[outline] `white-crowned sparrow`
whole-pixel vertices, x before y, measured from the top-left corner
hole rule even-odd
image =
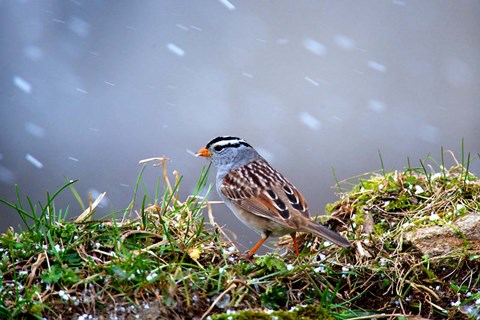
[[[217,192],[228,207],[236,216],[240,220],[249,227],[261,234],[262,238],[258,242],[248,253],[249,259],[265,241],[269,236],[278,237],[288,234],[292,237],[296,254],[299,253],[295,235],[297,231],[307,232],[326,239],[342,247],[351,247],[350,243],[337,233],[311,220],[306,202],[298,190],[281,174],[269,165],[267,161],[257,153],[255,149],[245,141],[239,138],[230,136],[221,136],[212,140],[203,148],[198,151],[196,155],[210,158],[217,170],[216,181]]]

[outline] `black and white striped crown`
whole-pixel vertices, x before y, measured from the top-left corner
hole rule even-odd
[[[225,148],[230,147],[236,148],[242,145],[245,146],[252,148],[252,146],[250,145],[244,140],[237,137],[229,136],[220,136],[211,140],[206,146],[207,150],[213,147],[216,151],[219,151]]]

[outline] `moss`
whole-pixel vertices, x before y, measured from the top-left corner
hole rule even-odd
[[[17,211],[28,224],[27,230],[17,233],[10,229],[0,237],[0,319],[12,319],[22,317],[75,318],[89,310],[92,317],[145,318],[198,318],[209,315],[214,319],[344,319],[352,317],[379,318],[388,313],[401,314],[406,317],[413,314],[428,318],[462,318],[469,306],[476,306],[479,300],[480,268],[478,254],[461,234],[465,244],[463,252],[431,258],[420,256],[414,245],[405,241],[404,232],[436,224],[449,224],[457,218],[480,210],[480,180],[463,168],[444,169],[438,174],[412,169],[368,175],[339,196],[339,200],[326,207],[332,218],[327,225],[348,238],[353,243],[353,248],[341,249],[311,235],[299,234],[297,239],[303,250],[298,258],[291,250],[291,239],[288,235],[278,243],[285,243],[289,249],[285,255],[273,253],[255,257],[252,261],[243,259],[223,229],[215,223],[209,203],[197,194],[205,187],[206,172],[202,173],[194,195],[182,200],[179,195],[180,176],[171,183],[163,160],[164,192],[158,185],[154,194],[139,195],[142,170],[134,191],[134,199],[121,218],[114,215],[93,221],[94,202],[76,221],[66,220],[66,215],[53,205],[53,200],[61,191],[72,187],[71,181],[37,206],[29,199],[23,204],[18,190],[18,203],[0,202]],[[205,226],[204,213],[209,215],[210,227]]]
[[[306,306],[298,307],[288,311],[267,311],[269,312],[261,311],[248,310],[226,313],[228,314],[213,315],[210,317],[214,320],[270,320],[274,319],[281,320],[313,320],[322,319],[326,320],[335,319],[334,317],[329,314],[325,309],[319,306],[311,305]]]

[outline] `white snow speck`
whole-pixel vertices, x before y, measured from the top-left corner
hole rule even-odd
[[[72,17],[68,22],[67,24],[70,31],[71,31],[77,35],[84,38],[88,36],[90,32],[90,24],[85,21],[84,20],[77,17]]]
[[[440,219],[440,216],[436,213],[432,212],[429,218],[430,221],[435,221]]]
[[[314,272],[319,273],[324,273],[325,271],[325,266],[323,265],[321,265],[317,267],[315,269],[314,267]]]
[[[458,306],[462,303],[461,302],[460,300],[456,300],[458,301],[453,301],[451,302],[451,306]]]
[[[380,63],[370,60],[369,60],[367,64],[371,69],[381,72],[386,72],[386,66]]]
[[[374,99],[370,99],[368,102],[368,108],[373,111],[379,113],[385,111],[385,104],[382,102],[378,100]]]
[[[311,78],[307,76],[305,76],[304,79],[311,84],[315,86],[319,86],[319,83]]]
[[[299,115],[299,117],[300,121],[308,127],[313,130],[319,130],[322,126],[321,122],[316,118],[309,113],[305,112],[301,112]]]
[[[186,26],[182,24],[176,24],[176,27],[180,29],[185,31],[189,31],[189,28]]]
[[[339,34],[334,36],[334,41],[336,45],[343,49],[347,50],[351,50],[355,48],[355,41],[349,37],[344,35]]]
[[[303,39],[303,45],[306,49],[312,53],[317,55],[318,56],[323,56],[327,54],[327,47],[326,47],[322,44],[316,40],[310,38],[307,38]]]
[[[0,181],[1,181],[8,184],[13,183],[15,176],[13,172],[7,168],[1,165],[0,166]]]
[[[179,56],[183,56],[185,55],[185,51],[176,45],[172,43],[168,43],[167,45],[167,49],[171,51],[173,53]]]
[[[33,123],[29,122],[27,122],[24,127],[26,132],[38,138],[44,138],[45,136],[45,129]]]
[[[415,185],[415,193],[416,195],[421,194],[425,192],[423,188],[419,185]]]
[[[234,5],[227,0],[219,0],[219,2],[223,4],[227,9],[231,11],[236,9]]]
[[[78,162],[79,160],[79,159],[69,156],[68,159],[73,161]]]
[[[110,86],[115,86],[115,84],[111,82],[107,81],[104,81],[104,83]]]
[[[437,143],[440,139],[441,135],[441,131],[436,127],[430,124],[421,124],[419,128],[419,135],[421,140],[433,143]]]
[[[280,45],[284,45],[289,43],[290,41],[291,40],[284,38],[280,38],[282,39],[277,39],[275,42]]]
[[[128,184],[120,183],[120,186],[125,187],[129,187],[129,185]]]
[[[446,78],[449,83],[454,86],[459,87],[472,81],[473,76],[471,70],[474,69],[464,61],[457,58],[453,58],[446,62]]]
[[[44,55],[44,53],[42,49],[36,46],[31,45],[27,45],[23,50],[25,56],[30,60],[34,61],[38,61],[42,59]]]
[[[58,23],[65,24],[65,21],[60,19],[53,18],[52,21]]]
[[[360,75],[364,75],[365,73],[362,71],[358,69],[352,69],[352,71]]]
[[[27,154],[25,157],[26,160],[28,161],[37,168],[39,169],[43,168],[43,164],[38,160],[30,154]]]
[[[80,88],[76,88],[77,91],[82,93],[86,94],[89,93],[85,90]]]
[[[13,79],[15,86],[17,87],[24,92],[28,94],[30,94],[32,89],[31,84],[27,81],[19,76],[15,76]]]
[[[193,25],[190,25],[190,29],[191,28],[198,31],[204,31],[202,29]]]
[[[404,1],[397,0],[393,0],[392,3],[399,6],[406,6],[406,2]]]
[[[88,194],[91,194],[94,201],[99,197],[101,193],[96,189],[95,188],[91,188],[88,190]],[[109,199],[106,197],[108,196],[104,196],[102,200],[99,205],[99,207],[107,206],[109,203]]]

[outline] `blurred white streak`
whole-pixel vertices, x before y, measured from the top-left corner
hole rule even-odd
[[[386,108],[384,103],[378,100],[374,99],[370,99],[368,102],[368,108],[373,111],[379,113],[385,111],[385,107]]]
[[[180,24],[176,24],[176,27],[180,29],[185,31],[189,31],[189,28],[187,26]]]
[[[68,159],[73,161],[77,162],[80,161],[76,158],[69,156]]]
[[[190,25],[190,29],[191,28],[198,31],[204,31],[202,29],[193,25]]]
[[[316,55],[321,56],[325,56],[326,54],[326,47],[321,43],[313,39],[309,38],[305,38],[303,41],[303,46],[309,51]]]
[[[362,71],[357,69],[353,69],[352,71],[360,75],[364,75],[365,73]]]
[[[277,39],[275,42],[280,45],[284,45],[289,43],[290,41],[289,39],[283,38],[281,39]]]
[[[43,164],[38,160],[30,154],[27,154],[25,157],[25,159],[37,168],[39,169],[43,168]]]
[[[370,60],[369,60],[367,64],[371,69],[381,72],[386,72],[386,66],[377,62]]]
[[[13,79],[15,86],[17,87],[24,92],[28,94],[30,94],[32,89],[31,84],[27,81],[19,76],[15,76]]]
[[[249,78],[253,78],[253,75],[249,73],[245,72],[242,72],[242,75],[245,77]]]
[[[183,56],[185,55],[185,51],[176,45],[172,43],[168,43],[167,45],[167,49],[171,51],[173,53],[179,56]]]
[[[76,90],[79,92],[86,94],[89,93],[85,90],[77,87]]]
[[[472,77],[471,68],[463,61],[457,58],[452,58],[448,60],[446,67],[446,77],[448,82],[452,85],[458,87],[462,85],[471,81]]]
[[[33,61],[37,61],[41,60],[44,56],[44,53],[42,49],[34,45],[27,45],[23,50],[24,54],[29,60]]]
[[[301,112],[299,115],[299,120],[305,125],[309,128],[313,130],[319,130],[321,127],[322,126],[320,121],[309,113],[305,112]]]
[[[38,138],[44,138],[45,136],[45,129],[33,123],[29,122],[27,122],[24,127],[26,132]]]
[[[0,166],[0,181],[6,183],[6,184],[10,184],[14,182],[15,178],[15,176],[13,172],[7,168],[1,165]]]
[[[103,193],[100,193],[97,189],[93,188],[91,188],[88,190],[88,194],[91,194],[93,199],[97,199]],[[99,207],[107,206],[109,203],[109,199],[105,196],[104,196],[101,201],[99,205]]]
[[[426,141],[432,143],[438,143],[440,139],[441,135],[441,131],[436,127],[430,124],[426,123],[427,124],[422,124],[419,128],[419,133],[418,133],[421,140]]]
[[[72,17],[68,22],[67,24],[69,29],[74,33],[79,36],[85,38],[89,35],[90,31],[90,24],[85,21],[84,20],[77,17]]]
[[[351,50],[355,48],[355,41],[349,37],[341,34],[334,36],[334,41],[336,45],[343,49],[347,50]]]
[[[311,84],[315,86],[319,86],[319,83],[316,81],[307,76],[305,76],[304,79]]]
[[[393,0],[392,3],[399,6],[406,6],[406,2],[404,1],[397,0]]]
[[[231,11],[236,9],[234,5],[227,0],[219,0],[219,2],[223,4],[227,9]]]

